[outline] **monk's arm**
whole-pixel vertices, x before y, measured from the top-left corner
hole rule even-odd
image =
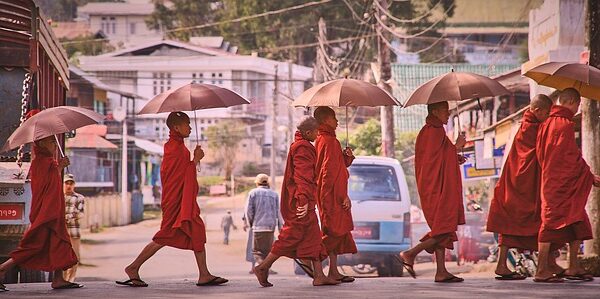
[[[293,160],[293,179],[297,186],[294,196],[298,208],[308,204],[310,197],[315,195],[309,191],[315,189],[310,186],[314,183],[315,164],[316,158],[313,150],[311,153],[310,149],[304,146],[300,146],[294,155]]]
[[[334,196],[334,192],[333,191],[336,184],[336,174],[332,172],[336,169],[335,161],[331,159],[332,152],[331,151],[333,147],[331,141],[322,143],[320,150],[322,157],[321,169],[315,170],[322,173],[321,174],[320,198],[324,216],[321,220],[324,228],[328,227],[330,217],[332,217],[333,208],[337,200]]]

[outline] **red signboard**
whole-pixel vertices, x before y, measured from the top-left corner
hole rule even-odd
[[[0,203],[0,221],[3,220],[21,220],[23,219],[24,211],[24,204],[12,204]]]

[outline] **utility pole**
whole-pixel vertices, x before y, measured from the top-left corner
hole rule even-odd
[[[600,102],[595,100],[587,99],[582,99],[582,150],[584,158],[591,168],[592,173],[600,176]],[[589,50],[589,65],[596,67],[600,67],[600,2],[595,0],[587,0],[585,4],[587,39],[587,46]],[[594,239],[585,241],[584,252],[586,255],[593,254],[600,255],[600,188],[592,188],[588,201],[587,207],[587,211],[590,217]]]
[[[378,21],[376,27],[378,34],[377,43],[378,41],[378,61],[381,71],[379,86],[391,95],[392,93],[392,88],[389,82],[391,75],[390,50],[387,44],[383,39],[387,34],[384,29]],[[394,132],[394,106],[382,106],[380,112],[382,136],[382,154],[386,157],[395,157],[394,144],[395,137]],[[374,0],[379,1],[380,5],[383,9],[387,9],[388,5],[387,0]],[[384,23],[387,19],[383,11],[377,9],[376,13],[380,14],[381,19]]]
[[[273,92],[271,120],[272,120],[272,129],[271,152],[270,172],[271,182],[271,188],[274,189],[276,188],[276,149],[277,141],[276,143],[277,123],[276,119],[277,111],[278,85],[278,65],[275,65],[275,72]]]
[[[288,105],[288,123],[287,144],[288,147],[293,141],[295,129],[294,126],[294,108],[292,105]],[[296,97],[294,95],[294,91],[293,72],[293,63],[290,59],[288,62],[288,92],[289,96],[292,100]]]

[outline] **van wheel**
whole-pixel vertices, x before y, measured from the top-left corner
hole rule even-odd
[[[390,276],[395,277],[401,277],[403,276],[404,268],[401,262],[397,259],[396,259],[394,255],[391,255],[389,258],[389,266],[391,274]]]

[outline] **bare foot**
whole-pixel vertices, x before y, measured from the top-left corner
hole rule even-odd
[[[500,276],[505,275],[509,275],[513,273],[514,272],[505,267],[497,267],[495,271],[495,274]]]
[[[62,287],[68,285],[72,284],[71,283],[65,280],[61,277],[58,277],[52,281],[51,286],[54,289]]]
[[[137,285],[143,285],[146,284],[142,281],[141,280],[139,274],[139,268],[131,267],[133,266],[129,265],[124,270],[129,279],[136,279],[132,281],[132,284]]]
[[[556,275],[550,271],[539,271],[535,274],[534,279],[536,280],[545,281],[549,279],[550,279]]]
[[[254,268],[254,273],[258,280],[259,284],[263,287],[271,287],[274,285],[269,282],[268,281],[268,277],[269,269],[262,269],[257,266],[257,267]]]
[[[437,282],[445,282],[451,279],[456,277],[457,278],[456,276],[446,271],[447,272],[436,273],[435,278],[434,280]]]
[[[399,253],[399,255],[406,264],[410,265],[414,265],[414,263],[415,257],[410,255],[404,251],[404,252]]]
[[[326,276],[321,276],[323,277],[317,277],[313,279],[313,286],[319,286],[332,285],[336,285],[341,283],[341,281],[333,279],[330,278]]]

